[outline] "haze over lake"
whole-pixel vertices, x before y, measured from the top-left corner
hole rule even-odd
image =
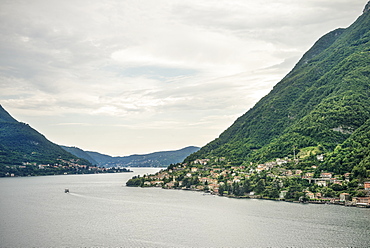
[[[368,232],[370,225],[370,210],[337,206],[300,204],[249,199],[245,200],[220,197],[190,191],[164,190],[156,188],[131,188],[125,186],[125,182],[135,174],[154,173],[160,169],[133,168],[134,173],[32,177],[14,178],[0,178],[0,224],[0,247],[7,247],[268,247],[349,247],[370,247]],[[65,195],[64,188],[69,188],[71,193]]]

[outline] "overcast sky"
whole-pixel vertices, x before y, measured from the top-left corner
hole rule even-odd
[[[308,50],[319,37],[336,28],[349,26],[362,12],[367,0],[193,0],[77,0],[17,0],[0,0],[0,104],[19,121],[27,123],[55,143],[113,155],[140,154],[163,150],[175,150],[191,145],[202,146],[217,137],[239,117],[249,109],[289,72],[302,55]]]

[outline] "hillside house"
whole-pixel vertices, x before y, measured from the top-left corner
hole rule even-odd
[[[239,183],[241,181],[241,177],[239,176],[235,176],[233,179],[233,183]]]
[[[218,192],[219,186],[218,184],[209,184],[208,186],[209,190],[210,190],[216,193]]]
[[[306,193],[306,196],[310,199],[315,199],[315,194],[311,192],[307,192],[309,193]]]
[[[320,176],[322,178],[331,178],[332,177],[332,173],[321,173]]]
[[[319,186],[323,186],[326,187],[327,185],[327,181],[323,180],[319,180],[314,182]]]
[[[365,207],[370,207],[370,197],[358,197],[354,200],[356,200],[356,205],[362,207],[360,206]]]
[[[281,191],[279,194],[279,198],[281,199],[285,199],[285,197],[288,192],[289,191],[283,190],[285,191]]]
[[[319,161],[323,161],[324,159],[324,154],[319,154],[321,155],[317,155],[317,160]]]
[[[283,159],[277,158],[276,160],[276,164],[279,165],[285,164],[289,162],[285,159]]]
[[[345,202],[350,200],[350,195],[347,193],[341,193],[340,196],[340,202]]]
[[[370,181],[366,181],[368,182],[364,182],[364,189],[368,191],[370,191]]]
[[[345,173],[344,175],[345,181],[349,182],[350,181],[350,177],[351,173]]]
[[[211,160],[207,159],[196,159],[196,160],[192,162],[195,164],[207,165],[207,163]]]
[[[287,170],[285,173],[286,176],[292,176],[293,174],[294,173],[290,170]]]
[[[258,165],[257,169],[256,167],[256,172],[259,173],[265,170],[268,170],[268,168],[263,165]]]
[[[171,181],[171,182],[166,183],[165,187],[170,188],[176,187],[175,186],[176,182]]]
[[[196,187],[196,191],[197,190],[201,191],[204,190],[204,186],[202,185],[197,185]]]
[[[161,181],[151,181],[151,185],[153,185],[157,187],[163,186],[161,185],[165,182]]]
[[[207,182],[208,184],[210,180],[208,177],[202,177],[200,180],[203,184]]]
[[[268,162],[264,164],[266,165],[265,166],[271,169],[272,168],[278,164],[275,162]]]
[[[302,177],[305,178],[313,178],[314,174],[315,173],[304,173],[306,174]]]

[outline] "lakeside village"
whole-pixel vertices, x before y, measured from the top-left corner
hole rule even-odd
[[[154,187],[161,187],[165,189],[178,189],[200,191],[211,194],[236,198],[253,198],[288,201],[294,202],[324,204],[335,204],[347,206],[366,207],[370,207],[370,179],[360,180],[352,177],[351,173],[347,173],[343,175],[335,175],[329,172],[318,172],[318,166],[312,166],[303,170],[297,169],[287,169],[293,164],[297,164],[299,160],[293,161],[287,158],[283,159],[278,158],[276,161],[255,165],[251,163],[247,166],[243,165],[239,166],[233,166],[226,162],[225,158],[218,158],[214,159],[198,159],[189,163],[179,163],[174,165],[170,165],[167,169],[160,171],[154,175],[135,176],[126,183],[127,186]],[[317,161],[323,161],[323,155],[317,155]]]
[[[107,168],[90,165],[79,164],[82,162],[78,159],[65,160],[59,158],[57,163],[53,164],[39,164],[35,162],[23,162],[22,165],[7,165],[0,168],[0,177],[6,177],[29,176],[53,175],[82,174],[91,174],[108,173],[112,173],[131,172],[130,170],[122,167],[117,167]]]

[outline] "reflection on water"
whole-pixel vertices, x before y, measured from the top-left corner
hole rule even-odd
[[[0,224],[0,247],[7,247],[110,247],[257,247],[284,247],[288,246],[313,247],[337,247],[350,246],[365,247],[370,246],[368,235],[370,223],[370,209],[347,208],[339,206],[313,205],[257,200],[242,200],[219,197],[188,191],[166,190],[155,188],[130,188],[125,186],[125,182],[135,174],[152,173],[159,169],[134,169],[134,173],[88,175],[75,175],[20,178],[0,178]],[[64,193],[64,188],[69,188],[71,193]]]

